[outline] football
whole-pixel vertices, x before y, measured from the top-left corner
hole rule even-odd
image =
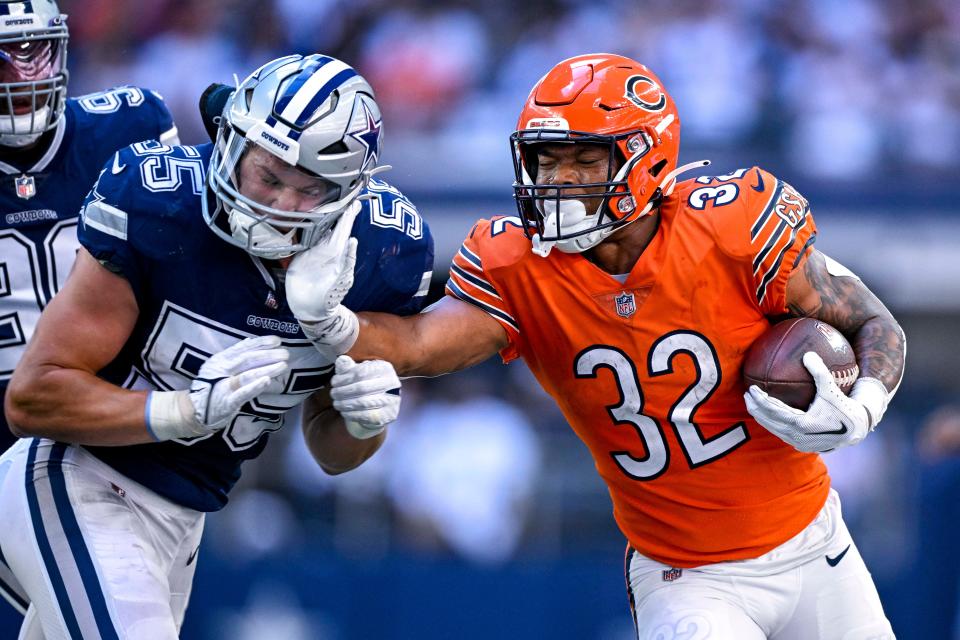
[[[807,410],[816,395],[816,388],[812,377],[803,364],[802,357],[809,350],[819,354],[842,390],[848,395],[859,374],[859,370],[853,349],[845,337],[831,325],[812,318],[793,318],[777,323],[752,344],[746,355],[743,366],[743,381],[746,386],[756,385],[770,395],[795,408]]]

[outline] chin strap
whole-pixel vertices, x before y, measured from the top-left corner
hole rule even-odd
[[[683,173],[692,170],[707,166],[711,164],[711,160],[698,160],[700,161],[691,162],[678,167],[668,173],[660,183],[659,187],[664,197],[670,196],[673,192],[677,183],[676,178]]]
[[[556,243],[555,241],[543,241],[541,238],[539,233],[533,235],[531,240],[532,244],[532,252],[540,257],[545,258],[549,255]]]
[[[379,165],[373,168],[366,172],[367,177],[371,178],[379,174],[393,169],[392,165],[388,165]]]
[[[370,179],[377,175],[393,169],[392,165],[379,165],[362,174],[366,177],[368,184]],[[368,200],[375,199],[379,197],[378,195],[368,192],[357,197],[356,201]]]

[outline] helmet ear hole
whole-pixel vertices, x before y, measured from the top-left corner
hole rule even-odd
[[[657,177],[662,171],[666,166],[668,161],[665,158],[651,167],[650,172],[653,177]]]
[[[347,145],[342,140],[338,140],[319,151],[317,155],[327,155],[347,153],[349,152]]]

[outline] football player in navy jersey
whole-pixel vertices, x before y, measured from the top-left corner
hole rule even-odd
[[[307,445],[322,468],[333,474],[354,468],[375,452],[399,409],[399,380],[388,362],[331,358],[316,347],[289,308],[283,284],[289,268],[303,276],[319,259],[299,260],[321,239],[348,249],[335,257],[355,264],[356,282],[344,301],[355,309],[416,313],[425,297],[433,262],[432,238],[413,205],[395,188],[374,178],[383,137],[380,112],[369,84],[349,66],[328,56],[287,56],[264,65],[242,82],[227,102],[214,145],[170,147],[155,141],[136,143],[110,158],[84,204],[78,235],[82,246],[69,281],[46,309],[8,389],[6,408],[11,427],[23,438],[0,461],[0,550],[31,600],[27,620],[49,638],[176,638],[188,600],[205,513],[223,508],[244,460],[258,456],[289,410],[306,400],[313,418],[302,425]]]
[[[12,1],[0,0],[0,404],[14,369],[24,351],[43,308],[62,287],[79,247],[76,228],[79,210],[103,163],[117,150],[139,140],[152,139],[176,145],[178,132],[160,96],[142,88],[125,87],[72,99],[66,97],[68,74],[66,68],[68,33],[66,18],[53,0]],[[15,589],[4,565],[0,560],[0,592],[22,613],[28,603]],[[0,453],[15,441],[0,410]]]
[[[136,87],[124,87],[67,100],[66,95],[68,75],[66,68],[68,33],[66,19],[53,0],[12,1],[0,0],[0,225],[0,355],[0,400],[44,307],[63,284],[79,247],[76,230],[78,212],[104,162],[117,150],[137,141],[152,139],[168,144],[178,144],[176,127],[159,94]],[[0,412],[0,450],[4,450],[14,441]]]

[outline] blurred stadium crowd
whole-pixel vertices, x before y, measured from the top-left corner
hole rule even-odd
[[[429,224],[442,224],[435,211],[457,210],[460,237],[475,217],[511,212],[507,139],[528,88],[559,59],[597,49],[636,57],[657,71],[680,105],[685,146],[744,163],[771,164],[792,180],[830,187],[871,179],[910,197],[913,183],[939,181],[960,196],[960,4],[953,0],[790,0],[774,3],[757,0],[530,0],[521,4],[502,0],[158,0],[60,0],[69,18],[71,95],[127,83],[153,88],[165,96],[188,145],[206,138],[196,112],[197,97],[211,81],[231,82],[270,58],[290,52],[324,51],[354,64],[373,84],[385,115],[387,159],[401,170],[390,179],[410,193]],[[404,583],[411,590],[452,592],[465,587],[430,562],[451,563],[472,581],[501,575],[491,591],[506,590],[541,606],[503,619],[515,631],[521,616],[577,616],[590,620],[553,637],[629,638],[630,623],[618,565],[623,543],[613,524],[608,497],[584,449],[523,367],[492,362],[447,379],[406,381],[403,412],[382,451],[358,471],[334,478],[324,476],[305,452],[298,429],[289,427],[246,472],[229,508],[212,517],[184,638],[372,638],[338,604],[341,590],[373,589],[376,598],[391,594],[396,558],[407,559],[423,579]],[[942,409],[924,423],[926,415],[957,391],[957,381],[924,376],[924,359],[957,338],[957,304],[935,318],[909,306],[896,309],[911,340],[928,336],[908,363],[907,380],[880,432],[860,446],[827,457],[850,525],[877,582],[899,638],[947,638],[957,599],[958,553],[948,534],[960,489],[960,409]],[[541,588],[587,587],[582,575],[569,573],[582,557],[614,599],[601,607],[560,607],[559,595],[520,593],[521,568],[531,563],[550,578]],[[472,611],[446,611],[425,625],[412,618],[383,637],[479,637],[482,624],[461,626],[486,610],[478,594]],[[458,210],[446,191],[469,174],[472,192],[498,201],[501,211]],[[239,588],[248,585],[232,612],[213,611],[205,593]],[[837,214],[837,226],[861,226],[868,213],[854,207]],[[290,579],[290,557],[329,568],[310,570]],[[457,235],[438,234],[439,257],[456,250]],[[292,606],[310,600],[310,589],[322,591],[326,603]],[[940,215],[938,225],[956,222],[955,207]],[[435,284],[442,284],[448,264],[438,260]],[[887,260],[882,246],[864,260]]]
[[[152,86],[167,97],[187,143],[203,135],[193,108],[198,94],[211,80],[229,81],[275,56],[291,52],[324,51],[352,62],[371,82],[384,109],[389,135],[498,135],[513,128],[519,103],[542,73],[560,59],[588,51],[613,51],[639,59],[658,72],[682,107],[685,143],[703,147],[748,146],[758,152],[787,155],[795,168],[820,176],[857,178],[879,169],[950,172],[960,168],[960,6],[951,0],[788,0],[784,2],[701,0],[532,0],[527,2],[452,0],[441,3],[420,0],[142,0],[132,4],[105,0],[64,2],[70,17],[74,93],[130,82]]]

